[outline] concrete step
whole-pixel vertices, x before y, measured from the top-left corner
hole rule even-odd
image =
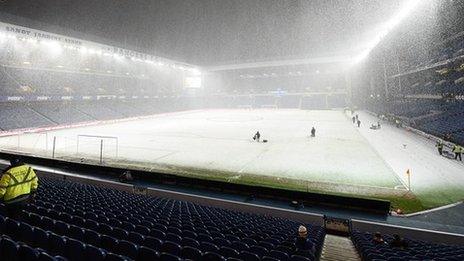
[[[321,254],[320,260],[325,261],[359,261],[361,260],[350,238],[338,236],[330,235],[326,235],[324,245]]]

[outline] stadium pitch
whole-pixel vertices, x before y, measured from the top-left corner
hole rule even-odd
[[[387,199],[408,213],[455,202],[464,198],[462,190],[464,186],[463,164],[437,156],[432,142],[391,125],[383,125],[380,130],[369,130],[370,124],[378,122],[375,118],[365,113],[359,113],[362,123],[360,129],[352,123],[349,114],[339,110],[313,111],[264,109],[260,110],[205,110],[163,114],[141,119],[115,123],[65,129],[47,132],[47,151],[35,144],[21,143],[21,150],[51,155],[51,140],[55,137],[55,157],[71,160],[81,160],[98,163],[101,147],[104,164],[232,182],[360,197]],[[257,142],[251,139],[257,130],[268,143]],[[411,192],[406,174],[407,168],[411,174]],[[316,127],[316,137],[310,137],[310,129]]]

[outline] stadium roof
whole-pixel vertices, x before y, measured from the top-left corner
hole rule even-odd
[[[143,51],[199,65],[206,66],[264,60],[272,60],[311,59],[315,57],[334,57],[346,55],[359,47],[359,41],[369,38],[371,33],[381,24],[394,15],[406,0],[315,0],[311,1],[303,0],[240,0],[228,1],[206,0],[171,0],[167,1],[155,0],[116,1],[110,0],[93,1],[89,0],[74,1],[61,0],[15,0],[0,3],[1,9],[5,12],[49,24],[111,40],[122,45],[134,46]]]

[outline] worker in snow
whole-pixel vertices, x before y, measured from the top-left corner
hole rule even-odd
[[[311,137],[315,137],[316,133],[316,131],[315,127],[312,127],[311,132]]]
[[[439,155],[443,155],[443,152],[444,144],[442,140],[438,140],[435,146],[436,146],[438,151]]]
[[[463,149],[460,145],[456,144],[453,147],[453,153],[455,153],[455,159],[461,161],[462,161],[462,156],[461,156]]]
[[[261,136],[259,131],[258,130],[254,136],[253,135],[253,140],[257,141],[258,143],[260,140],[260,138]]]

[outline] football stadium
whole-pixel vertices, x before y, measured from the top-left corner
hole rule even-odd
[[[464,260],[464,43],[464,2],[453,0],[370,0],[329,1],[321,0],[175,1],[97,1],[0,1],[0,223],[0,260],[24,261],[35,260],[164,260],[296,261],[323,260]]]

